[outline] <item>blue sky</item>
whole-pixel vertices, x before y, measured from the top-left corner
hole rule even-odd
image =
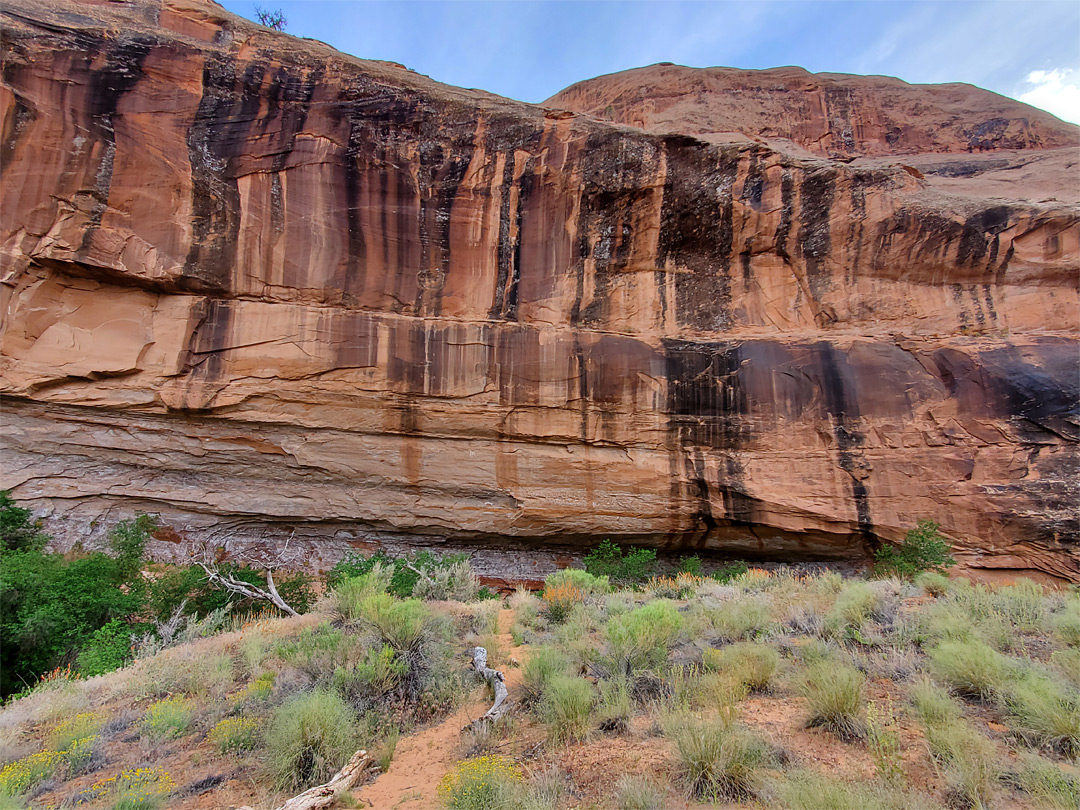
[[[1080,3],[1075,0],[913,0],[909,2],[837,0],[740,0],[736,2],[627,1],[457,0],[259,0],[223,0],[225,8],[252,19],[256,5],[285,13],[288,33],[315,38],[358,57],[392,60],[445,83],[486,90],[523,101],[539,102],[578,80],[662,61],[701,67],[718,65],[752,69],[796,64],[813,71],[892,75],[911,82],[967,82],[1047,108],[1060,117],[1080,123]]]

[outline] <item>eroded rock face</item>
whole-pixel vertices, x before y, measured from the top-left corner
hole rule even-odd
[[[490,574],[536,577],[535,564],[605,538],[777,558],[860,558],[879,541],[900,539],[920,518],[938,519],[968,565],[1080,578],[1076,490],[1077,323],[1080,209],[1066,202],[946,195],[909,166],[832,162],[746,139],[718,144],[675,132],[656,134],[439,84],[393,65],[351,59],[317,43],[276,35],[197,0],[93,4],[15,1],[4,5],[0,253],[3,263],[4,487],[50,515],[50,528],[68,542],[134,511],[156,511],[172,529],[162,540],[211,535],[266,543],[292,534],[322,564],[348,548],[455,541],[487,544]],[[1076,128],[1048,124],[1031,112],[1022,147],[1076,145]]]

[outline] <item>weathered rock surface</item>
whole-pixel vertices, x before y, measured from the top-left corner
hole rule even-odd
[[[488,573],[529,575],[523,547],[559,551],[606,538],[775,558],[858,558],[879,541],[899,539],[920,518],[938,519],[968,565],[1080,578],[1076,489],[1080,208],[1019,189],[1007,199],[941,191],[915,166],[889,165],[887,135],[865,134],[864,166],[741,138],[725,144],[675,132],[658,134],[443,85],[390,64],[355,60],[318,43],[274,34],[197,0],[92,3],[16,0],[4,3],[0,246],[3,274],[4,487],[49,515],[51,529],[68,543],[136,510],[161,513],[172,533],[268,541],[293,534],[322,562],[353,546],[475,541],[496,549]],[[1076,154],[1078,130],[1016,103],[966,87],[963,94],[1009,124],[987,141],[1036,175]],[[916,120],[903,148],[952,149],[966,125],[948,90],[913,88],[957,120]],[[898,120],[868,106],[861,79],[848,77],[857,120]],[[792,121],[802,115],[802,96],[779,83],[770,97]],[[751,93],[748,110],[773,116]]]

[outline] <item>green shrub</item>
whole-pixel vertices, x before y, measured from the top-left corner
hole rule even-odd
[[[234,698],[234,705],[239,708],[252,703],[263,703],[268,702],[273,691],[276,675],[272,670],[262,673],[239,691]]]
[[[1057,650],[1050,655],[1050,666],[1061,678],[1075,689],[1080,689],[1080,648],[1071,648],[1063,650]]]
[[[596,694],[593,685],[583,678],[555,674],[547,683],[540,705],[540,715],[547,727],[549,741],[555,745],[562,745],[569,742],[583,740],[589,733]]]
[[[151,767],[142,767],[126,770],[116,776],[101,780],[93,785],[83,794],[82,798],[104,800],[111,810],[155,810],[163,805],[176,786],[169,774],[161,768]]]
[[[258,724],[254,719],[247,717],[228,717],[216,724],[207,735],[207,741],[221,753],[237,753],[253,749],[258,745]]]
[[[396,726],[392,726],[383,736],[373,753],[376,761],[382,773],[386,772],[392,762],[395,751],[400,738],[400,729]]]
[[[108,533],[107,540],[117,560],[121,576],[127,581],[137,576],[142,567],[145,554],[145,548],[153,533],[158,527],[154,518],[141,513],[134,518],[120,521]]]
[[[344,764],[356,749],[356,717],[347,704],[334,692],[321,689],[294,695],[275,711],[266,734],[266,754],[268,766],[281,790],[301,790],[311,785],[324,782]]]
[[[297,636],[278,642],[276,646],[277,655],[284,661],[292,665],[305,674],[314,682],[321,682],[331,675],[338,667],[347,666],[357,641],[344,632],[331,626],[329,622],[323,622],[314,628],[303,628]]]
[[[575,587],[586,595],[610,593],[611,587],[607,576],[596,576],[584,570],[571,568],[564,568],[549,575],[544,579],[545,590],[549,588],[557,588],[568,585]]]
[[[700,557],[696,555],[684,557],[679,561],[678,572],[692,575],[698,577],[702,576],[702,562]]]
[[[1051,628],[1057,638],[1066,645],[1073,647],[1080,647],[1080,599],[1069,599],[1062,611],[1051,618]]]
[[[778,797],[784,810],[919,810],[923,808],[937,808],[935,804],[926,797],[896,787],[848,783],[827,775],[808,771],[797,771],[778,785]]]
[[[32,510],[16,506],[10,494],[10,490],[0,491],[0,551],[26,551],[41,552],[50,538],[42,529],[41,521],[33,519]]]
[[[806,698],[809,712],[807,727],[824,727],[844,740],[860,739],[866,731],[861,717],[864,701],[863,692],[864,676],[853,667],[837,662],[822,662],[808,666],[801,688],[802,695]]]
[[[656,549],[635,548],[624,552],[621,547],[606,539],[602,544],[584,557],[584,567],[587,572],[598,577],[608,577],[611,583],[618,586],[634,585],[646,581],[656,572]]]
[[[552,679],[569,674],[570,662],[568,657],[559,649],[550,645],[544,645],[533,649],[531,654],[525,663],[522,672],[523,686],[528,700],[537,701],[542,697]]]
[[[461,560],[445,566],[436,566],[429,570],[423,578],[419,578],[413,590],[413,597],[422,600],[432,601],[453,600],[465,602],[475,599],[480,591],[479,580],[468,560]]]
[[[826,631],[830,636],[838,638],[853,638],[861,641],[867,625],[882,611],[884,604],[884,596],[867,582],[852,582],[841,591],[834,604],[826,616],[824,626]]]
[[[627,733],[630,728],[630,721],[633,711],[633,704],[628,681],[623,677],[618,677],[611,679],[601,680],[598,685],[600,699],[597,714],[599,722],[599,728],[603,731],[619,733]]]
[[[355,576],[339,578],[331,590],[332,612],[343,623],[348,624],[358,621],[362,615],[363,605],[372,594],[387,592],[391,570],[376,563],[368,572]]]
[[[78,740],[98,735],[106,720],[102,715],[91,712],[77,714],[62,722],[47,737],[47,749],[54,751],[66,751]]]
[[[768,686],[779,664],[779,654],[773,649],[765,644],[750,642],[739,642],[720,649],[709,649],[704,652],[703,665],[709,671],[725,673],[752,691],[764,691]]]
[[[1016,776],[1017,785],[1022,790],[1034,798],[1038,807],[1050,810],[1074,810],[1080,806],[1080,769],[1063,764],[1054,763],[1037,755],[1028,753],[1021,755],[1021,766]]]
[[[930,595],[936,597],[942,596],[948,593],[950,580],[947,575],[939,572],[929,571],[918,574],[913,581],[917,586],[922,588]]]
[[[6,765],[0,772],[0,798],[18,798],[27,793],[41,782],[50,777],[65,764],[64,754],[53,751],[44,751],[39,753],[29,755]]]
[[[659,600],[608,620],[605,630],[613,662],[612,671],[631,677],[640,670],[661,668],[666,661],[669,647],[677,637],[682,626],[682,617],[672,603]]]
[[[960,641],[945,640],[928,652],[932,674],[958,693],[967,696],[988,699],[1002,691],[1009,677],[1007,659],[984,642],[978,640]]]
[[[949,795],[957,802],[970,807],[981,808],[988,806],[999,777],[998,758],[993,744],[963,719],[961,707],[941,688],[926,680],[915,683],[911,690],[911,699],[921,719],[927,743],[933,758],[943,767],[949,786]]]
[[[339,667],[334,671],[333,680],[334,688],[347,698],[352,699],[362,695],[377,697],[389,693],[399,685],[409,669],[407,662],[399,657],[391,645],[383,643],[380,647],[367,650],[363,659],[351,667]]]
[[[749,570],[749,565],[744,561],[735,561],[725,565],[713,572],[712,578],[721,583],[727,583],[740,577]]]
[[[123,667],[133,659],[132,650],[132,628],[125,622],[119,619],[114,619],[95,631],[80,651],[78,657],[78,670],[82,676],[87,677],[107,673]]]
[[[399,654],[408,654],[418,651],[432,629],[432,613],[422,602],[414,599],[398,600],[386,593],[374,593],[365,598],[360,608],[361,620],[368,625],[377,633],[381,640]]]
[[[664,810],[668,807],[667,794],[663,787],[651,778],[647,776],[635,774],[625,774],[619,777],[615,787],[615,799],[617,810]]]
[[[884,545],[875,552],[876,561],[874,571],[876,576],[894,576],[910,578],[924,571],[941,571],[956,564],[950,553],[950,542],[938,532],[939,524],[929,520],[920,520],[916,527],[908,532],[904,540],[896,546]]]
[[[186,732],[194,717],[194,708],[190,701],[181,697],[173,697],[158,701],[150,705],[142,718],[141,727],[144,733],[153,740],[158,740],[182,736]]]
[[[332,589],[337,587],[342,580],[368,574],[378,565],[392,572],[386,587],[391,594],[405,600],[412,596],[421,577],[418,571],[430,577],[437,572],[458,567],[459,585],[464,583],[466,578],[462,579],[460,564],[468,562],[468,554],[437,555],[426,550],[411,556],[394,558],[379,550],[370,556],[354,552],[347,555],[329,571],[325,580]],[[473,590],[473,596],[479,595]]]
[[[523,776],[520,768],[507,758],[496,756],[485,756],[460,762],[456,767],[443,778],[438,787],[437,792],[441,805],[448,810],[516,810],[520,807],[523,787]]]
[[[542,595],[542,613],[550,624],[559,625],[564,623],[576,607],[584,602],[585,592],[570,582],[562,582],[554,585],[546,585]]]
[[[761,636],[773,625],[768,605],[759,597],[734,599],[721,605],[709,613],[709,620],[720,638],[733,641],[745,638]]]
[[[762,778],[761,768],[771,761],[771,751],[763,740],[735,724],[727,717],[705,720],[686,715],[669,721],[664,729],[665,735],[671,738],[675,744],[679,774],[691,798],[705,801],[741,800],[753,797],[760,787]]]
[[[1068,691],[1064,686],[1052,679],[1044,676],[1030,674],[1013,682],[1005,689],[1005,701],[1010,712],[1007,721],[1011,728],[1032,743],[1052,749],[1066,756],[1080,756],[1080,695]]]

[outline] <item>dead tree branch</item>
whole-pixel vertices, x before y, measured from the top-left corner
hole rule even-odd
[[[347,764],[326,783],[312,788],[297,796],[290,799],[276,810],[325,810],[333,806],[342,793],[352,788],[368,770],[374,767],[374,761],[365,750],[358,750]],[[249,807],[242,807],[237,810],[253,810]]]
[[[502,672],[487,667],[487,652],[485,648],[479,646],[472,649],[473,658],[472,663],[477,673],[492,685],[494,690],[494,702],[492,706],[483,716],[466,727],[466,730],[476,727],[485,722],[495,722],[509,710],[508,697],[508,692]]]
[[[290,535],[281,549],[266,554],[266,544],[253,549],[241,549],[230,552],[229,547],[213,548],[207,543],[192,546],[189,552],[190,559],[202,568],[210,582],[220,588],[254,600],[269,601],[286,614],[292,616],[300,615],[280,596],[273,579],[273,572],[296,562],[300,557],[300,551],[288,549],[294,535]],[[251,584],[221,570],[220,561],[221,556],[228,556],[254,568],[261,568],[265,573],[267,584],[266,588]]]

